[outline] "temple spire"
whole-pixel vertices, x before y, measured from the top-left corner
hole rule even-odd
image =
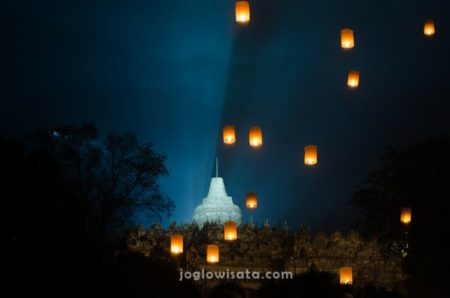
[[[216,156],[216,177],[218,177],[218,159]]]

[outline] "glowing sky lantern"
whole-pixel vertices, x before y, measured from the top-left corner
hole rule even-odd
[[[341,267],[339,271],[340,280],[340,284],[345,285],[352,285],[353,283],[352,267]]]
[[[220,262],[219,261],[219,249],[218,245],[210,244],[212,245],[207,245],[207,262],[212,264]]]
[[[172,235],[171,238],[171,244],[170,248],[171,254],[176,255],[183,253],[183,236],[181,235]]]
[[[236,240],[237,238],[237,224],[233,221],[228,221],[224,223],[224,239],[229,241]]]
[[[429,20],[424,23],[424,35],[429,36],[433,36],[435,33],[435,28],[434,21],[430,20]]]
[[[257,148],[258,147],[262,146],[263,142],[262,132],[260,128],[255,126],[253,127],[251,127],[249,133],[249,140],[250,146]]]
[[[348,77],[347,84],[349,88],[357,88],[359,85],[359,81],[360,75],[359,71],[353,70],[351,70],[348,75]]]
[[[235,133],[235,129],[233,125],[225,125],[223,128],[223,142],[228,145],[234,144],[236,140]]]
[[[246,196],[246,208],[249,209],[256,209],[258,204],[257,195],[255,192],[248,192]]]
[[[404,224],[410,224],[412,220],[412,213],[411,208],[407,207],[403,207],[402,209],[401,207],[400,221]]]
[[[304,147],[304,164],[308,166],[313,166],[317,164],[318,163],[318,159],[317,146],[315,145],[308,145]]]
[[[346,28],[341,30],[341,47],[344,49],[352,49],[354,46],[354,35],[353,30]]]
[[[236,21],[237,23],[246,25],[247,24],[250,22],[250,6],[248,1],[237,1],[235,5],[235,11]]]

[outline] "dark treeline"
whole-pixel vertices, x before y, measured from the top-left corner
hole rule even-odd
[[[201,297],[203,291],[192,282],[179,282],[175,264],[128,253],[126,249],[126,239],[129,230],[135,228],[133,218],[136,212],[146,212],[148,216],[157,220],[171,213],[175,203],[160,192],[157,179],[168,174],[165,164],[165,155],[157,152],[152,145],[140,143],[134,134],[115,132],[100,138],[95,126],[89,123],[81,126],[68,126],[36,131],[21,140],[0,138],[0,158],[3,211],[7,224],[9,272],[9,297],[43,296],[51,297]],[[392,148],[387,151],[379,168],[371,173],[351,199],[351,204],[357,207],[358,215],[355,227],[365,236],[378,238],[388,253],[402,254],[408,279],[404,285],[409,297],[449,297],[450,271],[450,260],[445,242],[450,235],[446,224],[450,207],[450,142],[446,137],[439,137],[403,148]],[[336,284],[336,278],[325,273],[311,272],[289,281],[265,282],[260,290],[252,294],[261,297],[402,297],[398,294],[381,289],[346,289]],[[242,297],[244,290],[236,284],[223,284],[208,293],[213,297]],[[411,225],[405,226],[399,222],[400,207],[411,207],[413,215]]]
[[[402,148],[389,148],[383,156],[381,165],[369,175],[367,179],[354,194],[350,202],[359,211],[355,226],[360,233],[368,237],[376,237],[384,244],[387,253],[403,254],[404,258],[404,269],[408,276],[406,288],[410,297],[450,297],[450,262],[449,249],[445,244],[450,237],[448,222],[450,206],[450,142],[447,137],[443,136],[429,139],[421,143],[408,145]],[[412,209],[412,222],[407,225],[400,223],[400,210],[404,206]]]
[[[173,201],[159,193],[158,178],[168,174],[165,164],[165,156],[155,151],[152,145],[139,143],[132,133],[111,133],[102,139],[98,137],[97,129],[92,123],[81,126],[69,126],[33,132],[21,141],[0,139],[2,194],[8,225],[7,231],[10,250],[9,258],[10,266],[9,276],[11,297],[30,297],[40,293],[46,296],[71,297],[98,296],[103,291],[101,281],[105,268],[109,268],[118,252],[123,249],[127,230],[133,226],[133,215],[139,211],[157,219],[171,212],[174,207]]]

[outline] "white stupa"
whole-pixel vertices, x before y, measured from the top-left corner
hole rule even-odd
[[[228,196],[226,192],[223,179],[218,176],[218,171],[217,158],[216,160],[216,176],[211,179],[209,191],[207,197],[203,199],[202,203],[195,208],[193,216],[193,221],[201,227],[207,222],[213,222],[221,224],[227,221],[234,221],[239,225],[242,220],[242,214],[240,208],[233,203],[232,197]]]

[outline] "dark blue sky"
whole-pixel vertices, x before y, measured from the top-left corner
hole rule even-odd
[[[14,1],[1,4],[1,32],[0,133],[20,135],[35,128],[94,120],[103,133],[113,130],[135,131],[142,141],[153,142],[158,149],[167,153],[170,177],[162,180],[163,191],[175,200],[177,207],[172,219],[178,222],[191,222],[193,208],[206,196],[216,154],[220,160],[220,175],[224,177],[228,193],[243,207],[245,192],[256,191],[260,196],[260,206],[252,216],[261,223],[265,218],[280,224],[285,220],[295,228],[301,223],[325,230],[346,229],[351,222],[353,213],[346,204],[352,193],[378,163],[384,148],[389,145],[401,145],[450,131],[450,51],[449,30],[450,4],[446,1],[330,1],[251,1],[253,22],[247,27],[237,27],[234,21],[234,2],[230,0],[152,1]],[[319,145],[319,167],[306,169],[302,164],[303,146],[310,143]],[[248,147],[248,128],[252,125],[262,126],[265,146],[258,151]],[[346,53],[340,49],[339,32],[344,26],[355,29],[355,49]],[[222,146],[220,132],[222,124],[235,124],[239,143],[232,147]],[[346,75],[351,68],[361,71],[360,87],[354,91],[346,89]],[[435,20],[437,35],[431,39],[422,36],[423,24],[428,18]]]

